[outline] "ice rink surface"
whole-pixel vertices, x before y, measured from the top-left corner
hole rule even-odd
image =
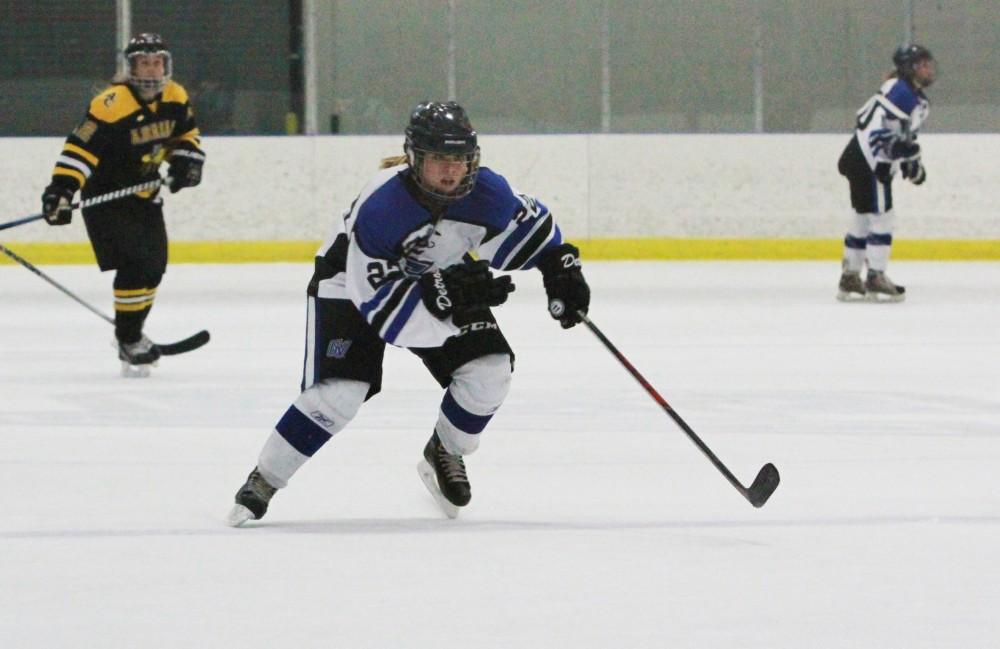
[[[150,379],[120,379],[109,326],[19,266],[0,266],[0,648],[72,647],[511,648],[543,647],[846,648],[997,647],[1000,628],[1000,263],[892,263],[889,275],[908,287],[908,302],[890,305],[842,304],[833,300],[839,268],[835,262],[586,263],[593,294],[591,317],[745,484],[770,460],[780,469],[783,483],[761,511],[750,507],[585,327],[565,332],[548,318],[537,273],[515,274],[518,289],[497,317],[518,355],[512,391],[468,462],[474,500],[456,521],[442,517],[414,469],[436,417],[441,392],[416,358],[398,348],[387,352],[385,389],[278,493],[265,520],[240,530],[222,522],[270,429],[298,392],[309,265],[174,265],[168,271],[146,329],[152,339],[166,343],[207,327],[214,339],[198,352],[162,359]],[[49,266],[42,270],[110,313],[110,277],[89,266]]]

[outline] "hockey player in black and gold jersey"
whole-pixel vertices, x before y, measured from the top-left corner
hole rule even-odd
[[[185,88],[172,80],[172,58],[161,36],[154,34],[141,34],[132,39],[124,52],[128,73],[112,78],[112,85],[96,96],[90,103],[84,119],[67,138],[41,202],[46,220],[51,225],[67,225],[71,219],[70,203],[78,189],[83,199],[158,179],[160,164],[167,161],[170,192],[200,184],[204,155],[200,145],[200,135]],[[83,209],[83,219],[101,271],[115,270],[114,287],[115,333],[123,374],[145,376],[160,352],[141,332],[167,264],[167,236],[158,189]]]

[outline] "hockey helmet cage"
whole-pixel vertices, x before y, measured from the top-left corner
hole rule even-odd
[[[166,43],[159,34],[151,33],[141,33],[130,40],[123,53],[125,58],[128,72],[128,83],[137,89],[145,91],[158,93],[163,89],[172,76],[172,57]],[[134,58],[139,55],[159,55],[163,57],[164,73],[162,78],[154,79],[136,76],[134,70]]]
[[[419,103],[413,110],[405,133],[404,149],[413,178],[419,188],[434,199],[447,202],[455,201],[469,194],[474,188],[479,167],[480,152],[476,132],[473,128],[465,110],[456,102],[426,102]],[[427,154],[459,156],[465,161],[467,167],[465,176],[453,192],[444,194],[429,187],[423,182],[422,167]]]

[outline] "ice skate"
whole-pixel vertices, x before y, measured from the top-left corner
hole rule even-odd
[[[226,519],[229,526],[238,527],[250,520],[258,520],[262,518],[267,510],[269,502],[278,489],[270,485],[255,467],[248,477],[245,483],[236,494],[235,503]]]
[[[125,343],[117,339],[114,344],[118,351],[119,358],[122,364],[121,373],[123,377],[134,378],[144,378],[150,376],[150,368],[155,365],[161,354],[157,346],[144,335],[135,343]]]
[[[839,301],[846,302],[860,301],[865,299],[865,287],[858,271],[850,271],[845,269],[842,273],[839,283],[837,298]]]
[[[461,507],[467,505],[471,498],[471,489],[463,459],[458,455],[452,455],[445,449],[435,431],[423,451],[424,459],[418,463],[418,472],[426,487],[448,518],[456,518]]]
[[[895,284],[886,276],[884,271],[869,270],[864,284],[866,299],[870,302],[902,302],[905,298],[905,287]]]

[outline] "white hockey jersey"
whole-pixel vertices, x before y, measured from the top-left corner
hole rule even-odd
[[[890,152],[892,144],[900,140],[911,141],[916,140],[918,131],[929,115],[929,103],[924,93],[903,79],[893,78],[884,82],[877,93],[868,100],[857,112],[856,135],[862,151],[870,168],[874,171],[879,163],[892,165],[892,173],[896,171],[899,161],[893,158]]]
[[[450,318],[438,319],[423,304],[419,278],[425,273],[458,263],[472,254],[489,261],[491,268],[504,271],[534,268],[541,252],[562,243],[562,235],[547,207],[532,197],[513,190],[503,177],[482,166],[472,193],[448,205],[435,222],[431,212],[415,198],[405,164],[380,171],[372,178],[342,218],[343,230],[338,229],[319,249],[310,294],[319,299],[349,299],[382,339],[396,346],[412,348],[438,347],[459,331]]]

